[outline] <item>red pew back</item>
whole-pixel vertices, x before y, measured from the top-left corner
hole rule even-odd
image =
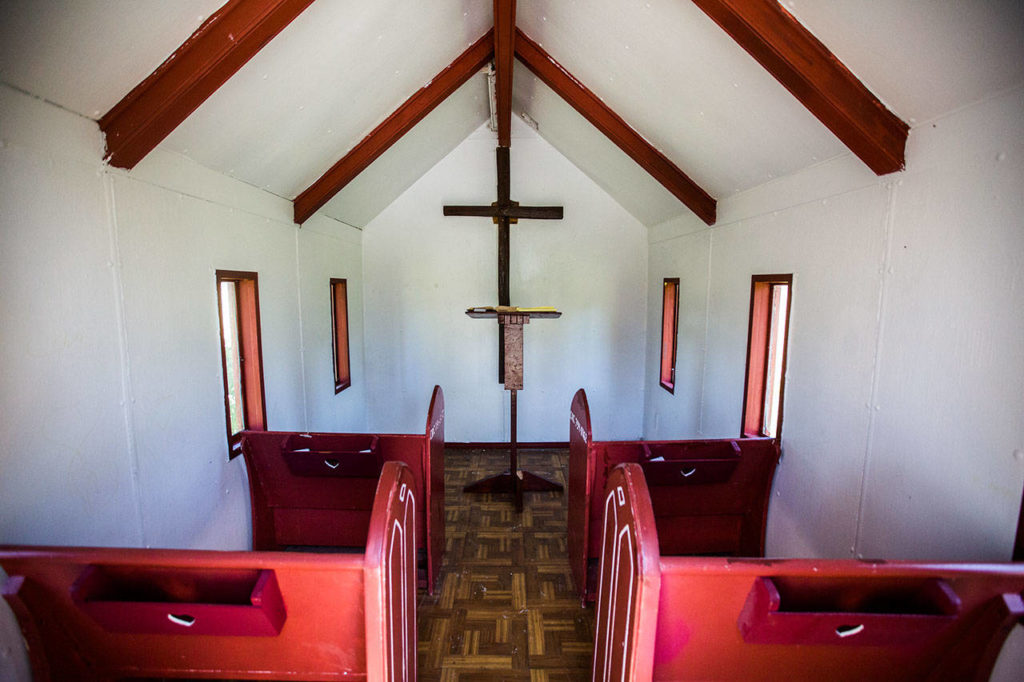
[[[429,407],[424,435],[313,433],[243,431],[241,450],[245,459],[250,484],[254,550],[301,549],[305,547],[361,548],[365,541],[372,503],[381,467],[386,461],[400,461],[409,466],[421,504],[416,520],[419,547],[425,554],[424,584],[433,595],[444,549],[444,397],[440,387],[435,385]]]
[[[1024,565],[938,564],[844,560],[777,560],[659,557],[647,485],[638,464],[625,464],[610,473],[607,498],[616,510],[605,520],[594,668],[594,680],[909,680],[987,680],[1008,632],[1024,614]],[[612,538],[636,537],[634,545],[611,543]],[[620,576],[634,573],[641,578],[630,583]]]
[[[633,462],[641,464],[647,477],[662,553],[668,555],[762,556],[771,486],[780,452],[774,439],[662,441],[594,441],[585,391],[579,389],[571,404],[568,509],[569,556],[574,579],[582,600],[594,600],[596,585],[595,580],[604,507],[601,493],[605,488],[609,472],[620,463]]]
[[[27,646],[35,680],[109,680],[127,677],[158,677],[327,680],[416,680],[415,520],[417,495],[410,469],[398,462],[385,463],[374,501],[365,554],[325,554],[49,547],[0,547],[0,564],[9,575],[2,592],[17,617]]]

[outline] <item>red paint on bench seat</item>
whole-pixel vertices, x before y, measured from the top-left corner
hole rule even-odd
[[[383,469],[373,510],[366,554],[327,554],[50,547],[0,547],[0,564],[9,575],[2,592],[17,617],[27,645],[35,681],[102,680],[144,677],[324,680],[415,680],[415,627],[415,586],[409,569],[415,565],[415,484],[408,467],[389,461]],[[238,608],[264,612],[276,633],[247,631],[248,623],[236,621]],[[277,585],[280,603],[268,603],[270,576]],[[155,627],[149,617],[156,614],[168,622]],[[384,648],[379,643],[393,640],[401,644]]]
[[[795,559],[770,560],[711,557],[658,557],[658,536],[652,531],[654,512],[640,466],[626,463],[610,472],[608,492],[623,499],[615,508],[615,519],[605,519],[593,680],[745,680],[893,680],[987,680],[1008,633],[1024,615],[1024,564],[957,564]],[[607,576],[629,574],[635,566],[645,566],[644,592],[630,596],[623,581],[609,583]],[[637,540],[630,555],[626,548],[610,553],[608,537],[620,536],[627,525]],[[603,615],[615,608],[615,619]]]
[[[378,474],[383,463],[391,461],[404,462],[410,469],[420,504],[416,519],[416,534],[426,557],[425,586],[432,595],[435,589],[444,547],[444,401],[441,387],[434,386],[424,433],[420,435],[392,434],[358,434],[245,431],[242,435],[242,449],[249,478],[254,550],[280,550],[305,547],[361,547],[365,545]]]

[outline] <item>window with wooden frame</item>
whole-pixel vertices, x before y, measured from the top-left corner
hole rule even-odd
[[[663,284],[662,329],[661,340],[660,371],[660,386],[674,394],[676,355],[677,351],[679,278],[665,278]]]
[[[261,346],[257,273],[219,270],[216,275],[227,430],[229,445],[236,446],[239,433],[244,430],[266,430],[266,418]]]
[[[742,435],[752,437],[761,436],[780,437],[781,431],[788,337],[789,317],[792,290],[792,274],[780,275],[756,275],[752,277],[746,375],[742,424]]]
[[[331,278],[330,282],[332,323],[335,393],[338,393],[351,385],[351,377],[349,351],[348,313],[347,304],[347,280],[343,279]]]

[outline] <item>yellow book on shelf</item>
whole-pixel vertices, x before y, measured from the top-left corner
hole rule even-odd
[[[556,308],[551,306],[517,307],[519,306],[476,306],[468,309],[469,312],[485,313],[490,312],[515,313],[516,312],[528,313],[547,312],[556,312]]]

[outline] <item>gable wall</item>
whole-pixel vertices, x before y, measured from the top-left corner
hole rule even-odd
[[[456,148],[364,229],[366,351],[369,393],[367,417],[372,429],[421,429],[432,385],[440,383],[446,394],[446,440],[459,442],[506,441],[508,437],[509,394],[497,381],[497,323],[465,316],[467,307],[497,304],[496,227],[486,218],[443,217],[443,204],[489,204],[495,200],[495,134],[483,127]],[[524,390],[518,393],[519,441],[567,441],[568,407],[577,388],[586,387],[602,437],[636,438],[642,423],[642,383],[646,305],[643,286],[647,264],[646,234],[641,224],[530,129],[515,120],[511,159],[511,196],[524,205],[564,205],[563,221],[524,220],[511,227],[510,289],[512,305],[558,307],[562,318],[535,320],[524,327]]]
[[[842,157],[721,202],[719,223],[710,231],[687,219],[651,228],[645,430],[647,438],[736,436],[740,428],[751,274],[792,273],[794,278],[783,431],[783,461],[777,474],[770,512],[768,550],[771,555],[987,560],[1010,558],[1024,478],[1024,345],[1022,196],[1024,181],[1024,91],[1016,88],[913,129],[908,146],[907,171],[876,179],[852,157]],[[680,387],[672,397],[657,385],[661,278],[680,275],[683,288],[679,344]]]

